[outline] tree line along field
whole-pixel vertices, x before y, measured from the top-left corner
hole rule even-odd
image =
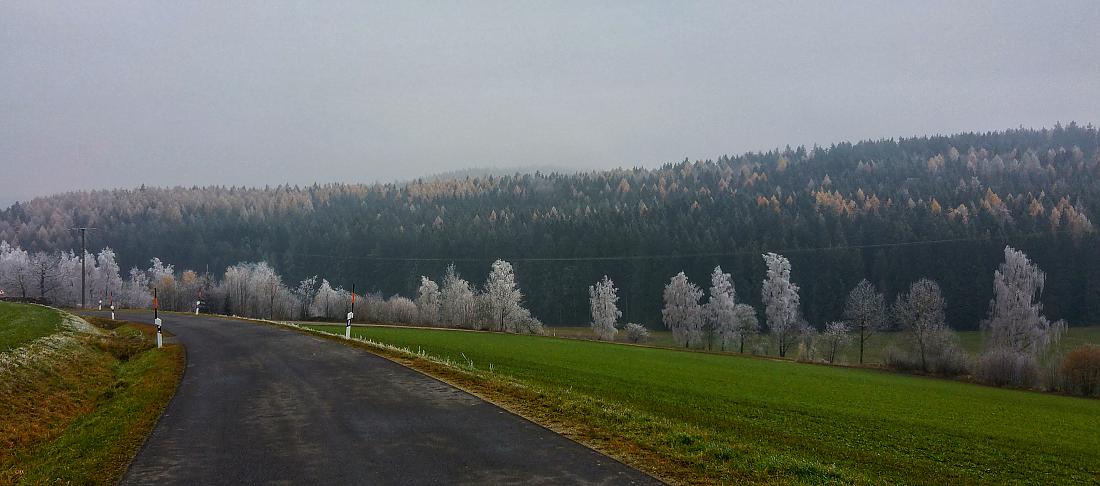
[[[1070,484],[1100,481],[1100,400],[995,388],[947,380],[889,373],[875,370],[816,365],[774,359],[611,344],[582,340],[479,332],[387,327],[354,327],[352,335],[449,359],[515,380],[550,396],[558,393],[589,398],[619,412],[616,419],[578,418],[630,442],[635,462],[649,454],[674,458],[693,472],[685,481],[810,483],[833,482],[929,484],[988,483]],[[342,326],[313,325],[315,329],[342,334]],[[558,406],[548,420],[569,413],[570,406]]]
[[[884,355],[889,346],[902,346],[906,336],[900,331],[877,333],[866,342],[864,362],[870,364],[882,364]],[[1063,353],[1084,344],[1100,344],[1100,326],[1069,327],[1059,343],[1058,348]],[[557,337],[583,339],[597,339],[590,326],[556,326],[547,328],[548,335]],[[958,331],[959,344],[962,349],[972,356],[978,355],[982,350],[982,331]],[[658,330],[649,330],[650,339],[641,344],[666,348],[680,348],[674,340],[670,331]],[[838,364],[858,364],[858,343],[846,346],[839,354]],[[747,337],[745,347],[747,353],[751,353],[753,347],[772,346],[770,337],[763,334]],[[617,341],[624,342],[624,336],[620,336]],[[725,352],[737,352],[736,348]],[[715,349],[711,351],[722,351]]]

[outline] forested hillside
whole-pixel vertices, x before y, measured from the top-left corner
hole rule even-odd
[[[760,254],[771,250],[789,257],[808,321],[818,326],[841,317],[847,292],[865,276],[891,297],[922,276],[940,282],[948,305],[948,321],[958,329],[974,328],[987,312],[994,268],[1002,261],[1005,243],[1025,251],[1048,275],[1044,298],[1046,313],[1075,325],[1100,322],[1100,240],[1089,219],[1100,210],[1100,138],[1095,128],[1072,125],[1047,129],[842,143],[828,147],[802,147],[666,165],[656,169],[613,170],[578,174],[522,174],[388,184],[258,188],[148,188],[70,193],[32,200],[0,212],[0,238],[31,250],[80,248],[73,226],[94,226],[89,247],[109,246],[117,252],[121,268],[147,267],[152,256],[195,270],[221,269],[236,262],[266,260],[289,280],[319,274],[340,285],[392,294],[414,295],[422,274],[438,279],[451,261],[464,276],[482,276],[495,258],[511,261],[531,313],[549,324],[582,324],[589,320],[587,288],[606,274],[619,285],[623,320],[659,326],[663,285],[682,269],[693,282],[705,283],[716,264],[731,274],[739,297],[758,307],[765,268]]]

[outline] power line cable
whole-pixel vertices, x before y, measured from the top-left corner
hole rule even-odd
[[[1005,242],[1067,233],[1067,230],[1039,232],[997,238],[991,237],[954,238],[930,240],[917,240],[904,242],[882,243],[763,250],[743,250],[724,252],[707,252],[674,254],[621,255],[562,257],[407,257],[368,255],[338,255],[317,253],[268,250],[269,254],[299,257],[324,258],[341,260],[411,262],[480,262],[501,259],[510,262],[566,262],[589,261],[629,261],[727,257],[756,254],[769,251],[786,255],[813,252],[840,251],[920,246],[967,242]],[[180,244],[167,246],[186,246]]]

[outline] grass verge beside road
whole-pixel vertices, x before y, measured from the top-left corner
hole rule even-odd
[[[4,302],[0,302],[0,353],[12,350],[41,337],[46,336],[58,331],[58,327],[61,323],[60,314],[55,310],[42,306]]]
[[[868,370],[809,365],[785,361],[528,336],[423,329],[355,327],[355,336],[411,350],[414,355],[383,348],[380,353],[456,384],[655,475],[680,483],[848,483],[881,482],[911,484],[1004,483],[1087,483],[1100,481],[1100,401],[1003,389]],[[451,366],[415,355],[417,351],[452,362]],[[313,326],[321,330],[343,334],[342,326]]]
[[[88,318],[96,327],[62,325],[58,331],[0,356],[0,400],[7,405],[0,410],[0,484],[113,484],[120,478],[161,414],[174,392],[184,368],[184,349],[174,345],[156,350],[152,325]]]

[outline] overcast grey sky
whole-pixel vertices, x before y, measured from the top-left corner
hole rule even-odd
[[[149,185],[263,184],[390,180],[474,166],[552,165],[583,168],[646,165],[782,146],[962,131],[1048,126],[1058,121],[1096,122],[1100,109],[1100,2],[843,1],[831,2],[457,2],[193,2],[117,1],[61,2],[8,0],[0,3],[0,203],[74,189]]]

